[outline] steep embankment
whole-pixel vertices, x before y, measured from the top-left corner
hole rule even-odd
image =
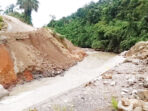
[[[48,29],[40,29],[36,30],[36,29],[23,23],[16,19],[12,17],[6,16],[4,16],[4,20],[8,25],[8,30],[0,33],[0,48],[2,49],[0,53],[1,53],[0,60],[0,84],[1,84],[6,88],[7,88],[13,84],[11,83],[16,83],[26,81],[30,81],[37,78],[41,77],[54,76],[60,73],[83,59],[85,55],[84,51],[72,45],[68,40],[59,38],[58,35],[52,33],[52,31]],[[5,64],[2,63],[5,62]]]

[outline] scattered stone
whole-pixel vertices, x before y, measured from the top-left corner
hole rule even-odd
[[[138,81],[144,81],[145,80],[144,77],[140,77],[139,76]]]
[[[136,107],[141,107],[142,109],[142,106],[141,101],[140,101],[136,99],[130,99],[125,98],[121,99],[118,103],[118,108],[123,111],[136,111],[134,110],[139,111],[141,111],[137,109],[140,109]]]
[[[84,87],[97,86],[93,83],[95,82],[88,82],[87,85],[86,83]]]
[[[143,86],[145,87],[143,88],[148,88],[148,76],[144,81]]]
[[[8,96],[9,94],[9,93],[6,89],[5,90],[1,84],[0,87],[0,99],[5,96]]]
[[[122,89],[123,92],[128,93],[129,91],[130,90],[124,89]]]
[[[139,86],[144,86],[144,83],[139,83]]]
[[[128,80],[128,84],[131,86],[135,84],[136,82],[135,78],[131,78],[129,79]]]
[[[102,79],[112,79],[112,75],[110,74],[104,74],[103,76],[102,74]]]
[[[116,84],[116,82],[114,81],[110,83],[111,86],[115,86]]]
[[[127,94],[125,92],[121,92],[122,97],[125,95]]]
[[[102,76],[100,76],[95,79],[93,80],[96,81],[100,81],[102,78]]]
[[[130,101],[126,99],[123,99],[119,101],[118,104],[118,108],[119,110],[128,111],[132,111],[133,110],[133,106],[134,105],[130,104]],[[127,105],[128,105],[128,106],[127,107]]]
[[[103,84],[106,85],[110,83],[108,81],[104,81]]]
[[[133,90],[132,93],[133,94],[137,94],[138,91],[137,90]]]
[[[33,76],[31,72],[32,71],[27,70],[26,71],[25,70],[23,74],[25,81],[29,82],[33,80]]]

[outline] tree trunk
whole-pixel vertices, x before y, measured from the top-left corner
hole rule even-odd
[[[27,23],[32,25],[31,12],[33,11],[29,10],[26,10],[25,13],[25,20]]]

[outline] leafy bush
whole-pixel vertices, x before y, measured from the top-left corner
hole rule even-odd
[[[4,25],[2,16],[0,16],[0,31],[2,29],[3,25]]]
[[[112,99],[112,103],[111,101],[112,105],[112,107],[115,108],[113,109],[117,111],[118,109],[118,102],[113,96]]]

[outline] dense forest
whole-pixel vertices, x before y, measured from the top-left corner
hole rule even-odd
[[[55,29],[54,30],[73,42],[76,45],[85,48],[93,48],[98,50],[107,51],[117,52],[121,52],[128,49],[132,46],[137,42],[139,41],[148,40],[148,0],[100,0],[96,3],[92,2],[84,7],[77,10],[77,12],[67,17],[63,17],[63,18],[59,20],[55,20],[53,19],[48,25],[48,27]]]

